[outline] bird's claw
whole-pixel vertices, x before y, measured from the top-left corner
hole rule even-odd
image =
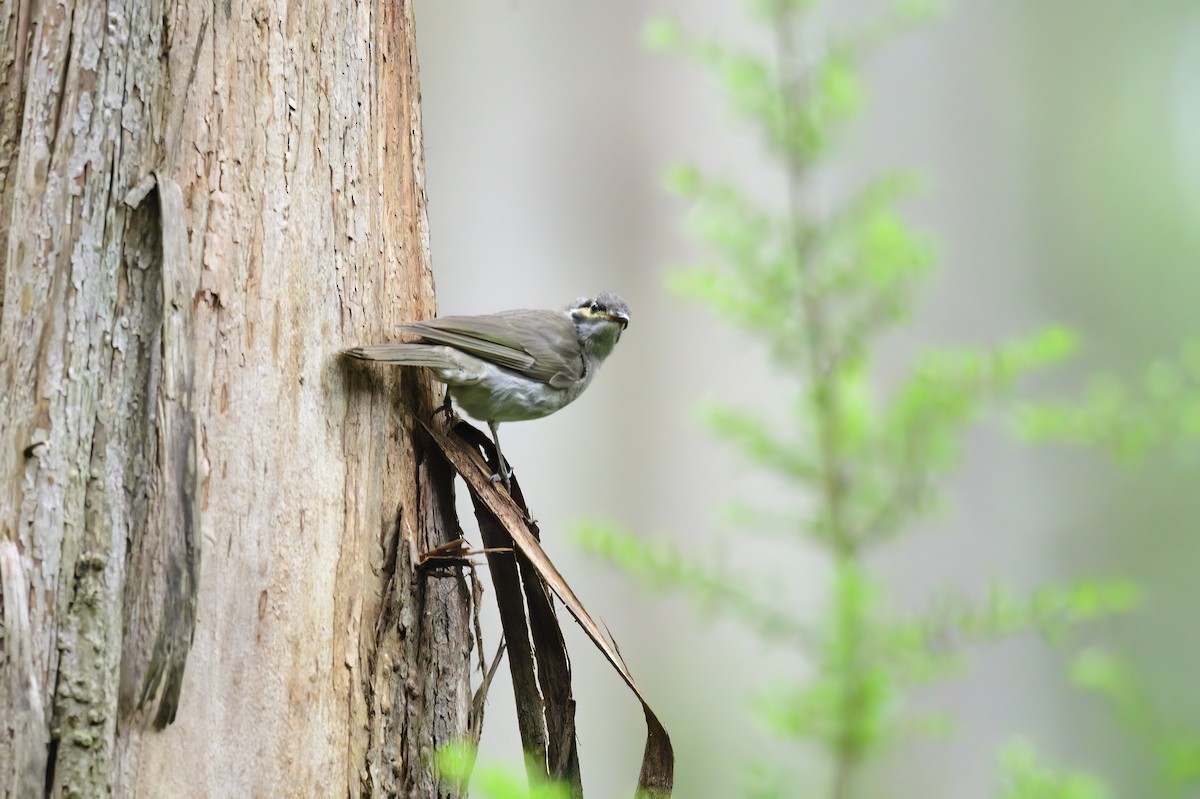
[[[493,473],[490,478],[493,483],[503,482],[506,489],[511,489],[511,479],[514,474],[513,470],[509,469],[508,470],[500,473]]]
[[[448,420],[453,414],[452,398],[448,390],[444,396],[444,400],[435,410],[433,415],[435,416],[440,413],[444,413]]]

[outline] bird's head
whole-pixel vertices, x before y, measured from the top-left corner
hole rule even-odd
[[[586,351],[600,358],[606,357],[611,351],[630,321],[630,311],[628,305],[615,293],[603,293],[591,298],[581,298],[568,307],[567,311],[576,327],[580,341]]]

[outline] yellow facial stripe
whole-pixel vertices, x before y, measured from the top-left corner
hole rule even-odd
[[[584,305],[577,308],[573,311],[583,317],[594,319],[599,319],[615,323],[624,327],[628,322],[623,316],[616,314],[602,308],[593,309],[592,305]]]

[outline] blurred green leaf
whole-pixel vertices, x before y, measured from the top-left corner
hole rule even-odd
[[[613,563],[650,589],[681,591],[693,598],[699,610],[732,616],[765,637],[803,645],[811,639],[804,623],[787,609],[760,597],[754,590],[756,581],[699,561],[693,556],[662,540],[646,541],[610,525],[594,522],[577,522],[569,531],[574,543],[584,551]]]
[[[642,31],[642,44],[649,49],[657,51],[668,51],[678,46],[682,40],[682,32],[675,18],[665,14],[658,14],[651,17],[644,25]]]
[[[555,781],[540,780],[530,784],[526,769],[507,765],[485,765],[475,768],[476,750],[471,744],[464,742],[455,742],[437,749],[437,764],[444,778],[460,783],[470,777],[472,788],[478,789],[478,794],[486,799],[571,799],[570,787]]]
[[[1017,740],[1006,746],[1001,755],[1002,785],[1000,796],[1004,799],[1107,799],[1109,792],[1097,778],[1087,774],[1057,771],[1043,764],[1031,745],[1027,741]]]
[[[714,433],[735,445],[752,462],[777,472],[796,481],[809,481],[815,479],[818,471],[807,448],[799,442],[789,441],[788,432],[779,429],[763,419],[755,418],[751,410],[734,408],[714,403],[708,403],[700,407],[701,419]]]
[[[1081,399],[1025,403],[1016,410],[1015,420],[1018,431],[1030,441],[1059,442],[1096,447],[1108,451],[1113,458],[1122,463],[1137,462],[1154,450],[1193,448],[1200,437],[1200,373],[1195,364],[1200,346],[1194,342],[1184,345],[1178,358],[1155,360],[1145,371],[1138,386],[1134,387],[1111,374],[1093,378]]]

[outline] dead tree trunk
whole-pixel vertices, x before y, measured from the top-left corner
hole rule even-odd
[[[428,413],[435,403],[433,388],[418,376],[376,377],[346,371],[336,354],[344,345],[387,339],[397,322],[432,314],[412,0],[342,4],[106,0],[0,0],[0,699],[0,796],[451,796],[428,762],[434,746],[467,732],[470,595],[458,570],[420,571],[413,555],[448,538],[449,470],[414,434],[409,408]]]

